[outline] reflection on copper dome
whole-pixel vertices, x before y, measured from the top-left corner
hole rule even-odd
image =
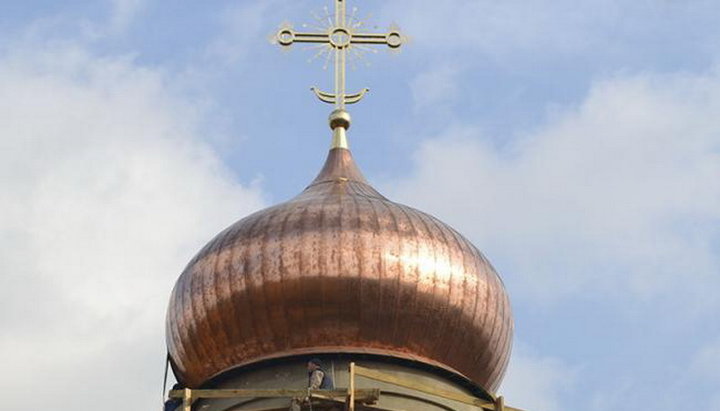
[[[367,183],[346,148],[333,148],[320,175],[299,195],[290,201],[247,216],[218,235],[191,261],[178,280],[172,294],[167,317],[167,344],[178,378],[193,388],[230,369],[268,359],[310,353],[369,353],[430,363],[465,377],[488,390],[496,391],[506,368],[511,346],[513,325],[508,298],[498,275],[479,251],[459,233],[428,214],[387,200]]]

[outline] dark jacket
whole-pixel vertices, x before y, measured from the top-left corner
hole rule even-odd
[[[183,400],[182,399],[174,398],[168,398],[164,405],[164,411],[174,411],[183,404]],[[180,390],[184,388],[181,385],[176,383],[172,388],[172,390]]]
[[[314,389],[319,389],[330,390],[334,389],[334,384],[332,379],[323,369],[319,368],[308,372],[308,387]],[[319,378],[320,380],[319,386],[315,387]]]
[[[169,399],[165,402],[164,407],[164,411],[174,411],[183,404],[182,400],[176,399]]]

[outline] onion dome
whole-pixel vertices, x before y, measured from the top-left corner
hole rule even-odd
[[[435,365],[466,379],[491,392],[497,389],[508,364],[513,328],[509,299],[498,275],[483,254],[457,231],[430,215],[387,199],[366,182],[345,144],[344,130],[350,125],[336,119],[334,144],[319,175],[304,191],[290,201],[259,211],[233,224],[210,241],[189,263],[173,289],[167,316],[167,344],[177,379],[193,389],[227,371],[266,360],[321,353],[371,354]]]

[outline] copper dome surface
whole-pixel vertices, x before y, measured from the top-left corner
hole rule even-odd
[[[462,376],[493,393],[500,384],[510,357],[513,324],[509,301],[500,278],[485,257],[463,236],[431,215],[387,200],[366,182],[346,148],[333,148],[319,176],[296,198],[245,217],[216,236],[189,263],[173,289],[168,310],[166,335],[169,352],[178,378],[190,387],[197,387],[213,377],[234,368],[267,359],[314,353],[369,353],[430,363]]]

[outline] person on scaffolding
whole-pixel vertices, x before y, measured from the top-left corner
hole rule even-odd
[[[330,390],[334,389],[334,383],[331,377],[323,369],[321,360],[317,358],[313,358],[307,363],[308,377],[308,388],[311,390],[323,389],[324,390]]]
[[[301,410],[300,403],[310,403],[310,390],[330,390],[334,389],[334,383],[331,376],[324,371],[321,360],[317,358],[314,358],[307,362],[308,382],[308,396],[303,400],[293,399],[290,409],[292,411]]]

